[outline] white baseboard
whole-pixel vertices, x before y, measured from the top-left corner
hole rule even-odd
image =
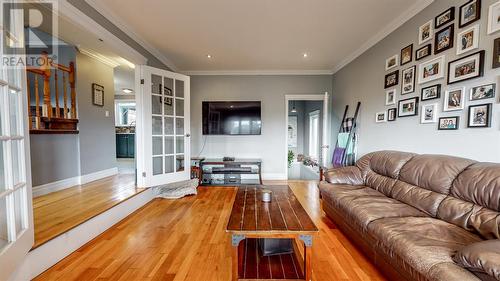
[[[78,185],[87,183],[101,179],[107,177],[115,175],[119,172],[117,167],[112,168],[108,169],[88,174],[84,175],[61,180],[54,182],[36,186],[32,188],[33,196],[36,197],[44,195],[53,192],[69,188]]]
[[[287,174],[279,173],[263,173],[262,175],[262,179],[265,180],[287,180]]]
[[[112,168],[84,175],[81,176],[80,184],[83,184],[98,180],[107,177],[112,176],[118,174],[118,170],[117,166]]]
[[[67,232],[51,240],[37,248],[29,252],[22,264],[10,277],[9,281],[26,281],[34,278],[100,234],[132,213],[152,200],[154,196],[152,189],[148,189],[136,195],[101,214],[87,221]]]

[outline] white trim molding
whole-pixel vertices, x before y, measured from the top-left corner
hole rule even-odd
[[[74,177],[53,182],[33,187],[32,189],[33,197],[37,197],[53,192],[69,188],[101,179],[118,174],[118,167],[114,167],[109,169],[103,170],[88,174]]]
[[[383,29],[368,40],[359,48],[349,55],[346,58],[333,68],[332,74],[334,74],[354,60],[372,47],[391,33],[401,26],[420,12],[428,6],[434,2],[434,0],[421,0],[417,1],[404,12],[400,14],[397,18],[392,21]]]
[[[256,75],[254,76],[263,75],[331,75],[333,74],[332,70],[219,70],[204,70],[196,71],[180,71],[186,75],[193,76],[200,75],[198,76],[207,75],[205,76],[214,75],[212,76],[219,75],[233,76],[252,75]]]

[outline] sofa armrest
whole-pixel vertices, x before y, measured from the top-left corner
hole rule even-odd
[[[487,240],[471,244],[461,249],[453,256],[453,260],[458,264],[467,269],[474,272],[484,273],[500,281],[500,239],[496,239],[494,240]]]
[[[361,171],[358,167],[354,166],[349,166],[347,167],[343,167],[330,169],[325,172],[325,179],[328,183],[335,184],[361,185],[365,184],[363,179]]]

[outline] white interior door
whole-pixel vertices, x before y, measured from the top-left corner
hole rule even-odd
[[[25,70],[23,67],[11,68],[0,66],[0,280],[6,280],[22,261],[34,243],[30,165],[29,144],[29,132],[27,127],[28,113]],[[2,58],[4,58],[6,46],[17,48],[20,54],[25,54],[22,50],[24,46],[23,17],[22,13],[11,13],[9,31],[5,27],[1,27]],[[0,14],[4,15],[2,10]]]
[[[138,66],[136,70],[136,81],[138,92],[136,97],[137,109],[137,125],[136,129],[137,141],[137,171],[138,185],[144,187],[157,186],[179,181],[190,179],[190,78],[187,76],[147,66]]]

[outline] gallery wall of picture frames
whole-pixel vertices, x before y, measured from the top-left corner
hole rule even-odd
[[[497,105],[496,82],[479,82],[466,86],[457,86],[453,84],[485,76],[486,52],[492,52],[491,69],[500,68],[500,37],[493,40],[493,45],[491,49],[479,50],[479,43],[481,32],[481,0],[467,0],[456,7],[450,7],[421,25],[417,30],[418,39],[414,42],[403,47],[399,53],[391,56],[385,60],[385,69],[386,73],[384,78],[385,100],[385,106],[393,106],[383,111],[377,112],[375,118],[376,123],[392,122],[398,119],[420,115],[420,124],[437,123],[437,130],[459,130],[462,122],[466,128],[491,128],[493,108]],[[491,36],[500,31],[500,0],[488,6],[487,25],[487,36]],[[397,96],[398,88],[402,97],[398,100]],[[466,120],[461,122],[461,117],[466,113]],[[449,53],[454,54],[453,58],[446,58]],[[442,109],[437,103],[442,100]],[[434,55],[438,55],[431,58],[426,58]],[[419,92],[416,87],[420,86]],[[500,80],[500,76],[495,79]]]

